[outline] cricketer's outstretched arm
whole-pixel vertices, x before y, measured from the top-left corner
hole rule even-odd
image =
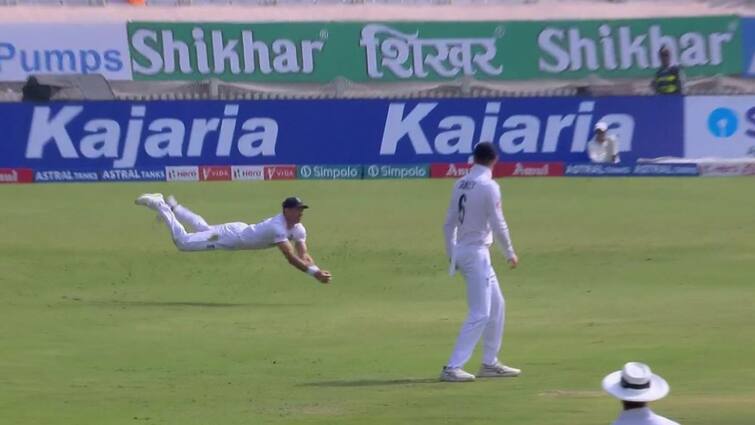
[[[295,241],[294,246],[296,253],[296,255],[308,265],[314,265],[315,263],[314,259],[310,256],[305,240]]]
[[[291,265],[303,272],[310,274],[322,283],[329,283],[332,277],[329,271],[319,269],[313,264],[309,264],[297,256],[294,250],[294,248],[288,240],[286,240],[276,244],[284,256]]]

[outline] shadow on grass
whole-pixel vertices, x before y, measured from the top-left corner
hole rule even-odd
[[[312,304],[268,303],[227,303],[205,302],[171,301],[119,301],[115,300],[97,301],[88,301],[78,300],[82,304],[101,306],[128,307],[188,307],[211,308],[274,308],[297,307],[307,307]]]
[[[406,379],[385,379],[387,380],[371,379],[343,380],[335,381],[327,381],[313,382],[301,384],[298,386],[313,387],[364,387],[381,386],[402,385],[425,384],[443,384],[436,378],[408,378]]]

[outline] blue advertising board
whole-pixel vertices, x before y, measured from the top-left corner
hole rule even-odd
[[[617,176],[632,176],[632,165],[610,164],[579,163],[565,165],[564,176],[588,176],[592,177]]]
[[[40,170],[112,170],[116,169],[151,170],[166,166],[199,165],[322,164],[411,164],[435,162],[466,162],[475,143],[483,140],[492,141],[499,147],[504,161],[547,161],[584,162],[586,146],[596,121],[605,121],[619,141],[622,159],[630,163],[640,157],[683,156],[683,102],[681,97],[519,98],[418,100],[280,100],[235,102],[201,101],[22,103],[0,104],[0,167],[24,167]],[[113,180],[155,175],[136,171],[132,174],[112,174]]]
[[[686,176],[690,177],[695,176],[699,176],[699,170],[697,164],[679,164],[661,163],[657,164],[653,163],[649,163],[645,164],[634,164],[632,174],[636,176],[646,176],[651,177],[655,176],[659,177],[668,176]]]
[[[166,181],[166,173],[165,168],[143,169],[136,169],[132,168],[124,169],[104,169],[100,170],[88,169],[74,169],[70,168],[62,169],[50,169],[46,168],[33,170],[33,181],[38,183],[79,182],[96,182],[100,181],[107,182],[130,181]]]
[[[566,176],[601,177],[644,176],[649,177],[688,177],[699,176],[699,170],[697,164],[683,163],[678,164],[666,163],[649,163],[626,165],[612,164],[576,163],[574,164],[566,164],[564,174]]]
[[[755,18],[741,18],[742,30],[743,72],[745,76],[751,77],[755,77]]]

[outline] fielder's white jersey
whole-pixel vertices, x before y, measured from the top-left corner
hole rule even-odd
[[[502,212],[500,187],[492,178],[492,173],[490,168],[475,164],[466,176],[460,179],[455,183],[447,213],[444,228],[446,251],[449,258],[454,258],[454,250],[458,247],[488,247],[493,243],[493,235],[508,259],[514,256],[514,250],[510,237],[508,227]]]
[[[588,142],[588,155],[593,163],[610,163],[619,162],[619,149],[618,142],[614,136],[607,134],[603,143],[599,143],[594,139]],[[615,156],[616,160],[613,160]]]
[[[243,249],[262,249],[271,247],[286,240],[293,241],[306,241],[306,229],[300,222],[288,229],[285,218],[282,213],[255,224],[251,224],[231,230],[238,238],[238,245]]]

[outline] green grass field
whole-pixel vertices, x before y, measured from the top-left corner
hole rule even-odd
[[[671,395],[650,407],[684,425],[752,425],[755,415],[755,179],[516,179],[502,181],[505,211],[521,261],[520,269],[509,271],[497,249],[494,255],[508,308],[502,361],[523,369],[521,378],[450,384],[436,382],[466,312],[462,279],[447,276],[441,229],[451,180],[156,184],[4,185],[0,194],[0,424],[202,424],[412,424],[606,425],[616,418],[620,405],[600,390],[601,377],[631,360],[647,362],[672,385]],[[170,192],[212,222],[253,221],[277,213],[281,198],[297,193],[313,206],[305,215],[311,252],[320,265],[334,272],[333,284],[325,287],[287,264],[277,250],[179,253],[152,212],[131,202],[142,191]],[[479,352],[467,367],[473,373],[479,365]]]

